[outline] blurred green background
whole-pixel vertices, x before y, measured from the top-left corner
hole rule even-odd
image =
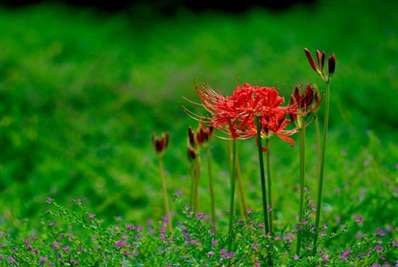
[[[94,10],[44,4],[15,9],[0,9],[0,217],[16,223],[18,218],[36,218],[48,195],[65,205],[75,198],[84,198],[91,209],[102,217],[111,219],[119,215],[140,223],[162,214],[160,187],[156,159],[151,142],[152,133],[171,132],[171,143],[165,157],[171,196],[176,190],[189,191],[189,164],[186,158],[186,127],[198,125],[181,110],[183,105],[190,106],[182,96],[196,100],[193,88],[195,84],[205,82],[225,93],[229,92],[238,84],[244,82],[278,87],[287,98],[294,84],[322,83],[308,67],[302,48],[320,48],[337,56],[336,74],[332,86],[331,136],[327,154],[325,209],[330,219],[337,214],[357,212],[368,213],[377,221],[383,223],[395,220],[398,176],[398,22],[396,15],[397,1],[323,0],[312,6],[294,6],[284,11],[270,11],[254,8],[237,15],[213,11],[197,13],[181,9],[175,16],[164,17],[149,10],[107,14]],[[281,222],[295,217],[295,209],[283,209],[297,206],[298,151],[274,139],[273,161],[276,215]],[[242,171],[251,208],[261,208],[256,153],[253,141],[240,142]],[[228,179],[225,144],[223,140],[214,140],[212,148],[215,159],[216,198],[219,218],[227,210]],[[315,188],[313,147],[308,153],[308,184]],[[207,212],[206,175],[205,171],[201,183],[202,209]],[[353,203],[365,195],[369,201],[348,209],[346,203]],[[309,143],[314,139],[309,129]]]

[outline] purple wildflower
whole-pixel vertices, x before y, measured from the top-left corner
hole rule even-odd
[[[51,245],[52,249],[57,250],[60,248],[60,243],[59,242],[55,240],[56,241],[53,241]]]
[[[381,228],[377,228],[376,231],[376,235],[381,236],[381,237],[385,236],[385,231]]]
[[[392,239],[392,246],[396,248],[398,248],[398,241],[394,239],[393,241]]]
[[[212,251],[211,251],[207,253],[208,258],[209,257],[212,257],[216,254]]]
[[[124,247],[127,245],[125,241],[121,240],[117,240],[119,241],[116,241],[114,245],[119,248]]]
[[[341,257],[342,260],[347,260],[351,252],[351,250],[350,249],[346,249],[346,250],[342,252]]]
[[[126,230],[131,231],[135,229],[134,225],[130,224],[126,224],[125,226]]]
[[[361,215],[354,215],[354,219],[356,223],[361,224],[362,224],[364,219],[363,218]]]
[[[199,214],[198,212],[196,216],[198,220],[204,220],[206,218],[206,214],[202,212],[199,212]]]
[[[166,226],[164,225],[162,225],[160,229],[160,237],[162,241],[165,241],[166,239]]]
[[[216,247],[218,243],[218,240],[213,239],[211,242],[211,246],[214,247]]]
[[[39,259],[39,264],[41,265],[45,264],[48,260],[48,257],[46,256],[41,256]]]
[[[381,265],[377,263],[373,264],[372,263],[371,267],[381,267]]]
[[[183,194],[184,193],[180,190],[176,190],[175,193],[176,197],[181,197]]]
[[[293,258],[295,260],[299,260],[301,258],[297,255],[294,255]]]
[[[325,254],[322,254],[322,260],[325,262],[329,262],[329,255]]]
[[[376,245],[374,248],[374,249],[376,252],[380,252],[383,251],[383,247],[380,245]]]
[[[195,239],[192,239],[190,242],[191,245],[195,246],[199,245],[199,241]]]
[[[233,253],[235,252],[230,252],[226,251],[223,247],[220,251],[221,257],[225,259],[229,259],[233,258],[235,254]]]
[[[11,256],[8,256],[7,260],[9,264],[13,265],[16,264],[16,260]]]
[[[52,204],[53,202],[53,198],[49,197],[48,197],[46,202],[48,203],[46,204]]]

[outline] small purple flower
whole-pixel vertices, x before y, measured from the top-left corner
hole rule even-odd
[[[60,248],[60,243],[57,241],[53,241],[51,245],[52,249],[57,250]]]
[[[293,258],[295,260],[299,260],[301,258],[297,255],[294,255]]]
[[[48,203],[46,204],[52,204],[53,202],[53,198],[49,197],[48,197],[46,202]]]
[[[192,239],[190,242],[191,245],[195,246],[199,245],[199,241],[195,239]]]
[[[211,242],[211,246],[214,247],[216,247],[218,244],[218,240],[213,239]]]
[[[374,249],[376,252],[380,252],[383,251],[383,247],[380,245],[376,245],[374,248]]]
[[[41,256],[39,259],[39,264],[41,265],[45,264],[48,260],[48,257],[46,256]]]
[[[64,252],[68,254],[70,251],[70,247],[68,246],[64,246],[63,249]]]
[[[392,246],[396,248],[398,248],[398,241],[394,239],[393,241],[392,239]]]
[[[381,265],[377,263],[373,264],[372,263],[371,267],[381,267]]]
[[[117,240],[119,241],[116,241],[114,245],[119,248],[124,247],[127,245],[125,241],[121,240]]]
[[[199,214],[198,212],[196,216],[198,220],[204,220],[206,218],[206,214],[202,212],[199,212]]]
[[[356,223],[361,224],[363,223],[363,217],[360,215],[354,215],[354,219]]]
[[[235,252],[230,252],[226,251],[223,247],[220,251],[221,257],[225,259],[229,259],[233,258],[235,254],[233,253]]]
[[[7,260],[9,264],[13,265],[16,264],[16,260],[11,256],[8,256]]]
[[[125,226],[126,230],[130,231],[134,230],[135,226],[134,228],[134,225],[130,224],[126,224]]]
[[[207,253],[208,258],[209,257],[212,257],[216,254],[212,251],[211,251]]]
[[[346,249],[346,250],[342,252],[341,257],[342,260],[347,260],[351,252],[351,250],[350,249]]]
[[[160,228],[160,237],[162,241],[166,241],[166,229],[165,225],[161,225],[163,226]]]
[[[385,236],[385,231],[381,228],[377,228],[376,231],[376,235],[381,236],[381,237]]]
[[[176,190],[175,193],[176,197],[182,197],[183,193],[181,190]]]
[[[329,262],[329,255],[325,254],[322,254],[322,260],[325,262]]]

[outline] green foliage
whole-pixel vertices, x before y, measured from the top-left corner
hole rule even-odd
[[[261,214],[250,213],[248,220],[236,222],[235,229],[236,238],[232,252],[226,250],[228,236],[220,231],[214,234],[209,220],[204,214],[199,213],[195,216],[190,209],[183,207],[183,201],[177,197],[176,204],[179,208],[177,225],[172,235],[166,231],[165,222],[150,224],[145,228],[129,224],[120,218],[110,226],[104,226],[103,222],[87,211],[80,201],[76,201],[71,211],[50,200],[42,219],[41,224],[33,228],[23,226],[14,233],[6,232],[1,235],[0,240],[3,244],[0,250],[0,258],[3,265],[33,266],[37,265],[52,266],[148,266],[219,266],[223,265],[244,266],[257,265],[265,262],[266,254],[271,253],[274,266],[312,266],[318,264],[325,266],[369,266],[373,264],[393,264],[398,260],[397,245],[397,227],[390,225],[384,228],[378,228],[367,234],[361,232],[364,222],[357,218],[351,219],[345,224],[341,224],[334,230],[325,225],[321,233],[319,256],[312,256],[309,248],[303,257],[294,256],[294,242],[295,230],[290,227],[276,230],[273,239],[264,235]],[[313,235],[313,231],[307,235]]]
[[[179,222],[172,241],[160,240],[158,233],[162,223],[155,223],[153,234],[147,229],[141,233],[126,231],[122,223],[113,221],[119,214],[127,221],[142,225],[149,217],[157,220],[162,217],[161,183],[151,142],[152,133],[166,130],[171,133],[171,143],[164,157],[170,196],[180,189],[186,202],[189,189],[189,163],[186,158],[186,128],[197,124],[182,112],[181,105],[191,106],[182,97],[195,98],[193,88],[195,83],[205,82],[227,93],[238,83],[248,81],[254,84],[277,85],[286,97],[296,82],[308,83],[313,77],[302,51],[303,47],[320,48],[337,54],[336,78],[332,86],[331,128],[326,157],[324,207],[321,223],[327,224],[326,236],[321,240],[321,253],[327,253],[331,266],[366,266],[379,260],[381,255],[374,252],[362,259],[356,256],[383,241],[383,257],[392,262],[397,259],[388,243],[396,237],[398,184],[397,104],[398,21],[394,12],[397,8],[395,1],[324,1],[312,8],[297,6],[283,13],[253,10],[238,16],[215,13],[194,14],[184,11],[173,17],[164,18],[154,14],[123,13],[116,15],[107,15],[55,6],[41,5],[18,10],[0,10],[0,227],[4,232],[0,253],[6,257],[12,255],[19,261],[33,266],[45,255],[51,262],[72,261],[71,254],[83,265],[94,265],[105,260],[110,265],[122,263],[127,266],[142,263],[160,264],[175,263],[199,265],[213,261],[214,265],[226,263],[219,253],[226,239],[222,234],[227,224],[228,169],[225,141],[213,139],[210,145],[214,159],[214,183],[219,246],[212,248],[208,224],[190,217],[180,209],[176,214]],[[294,231],[298,205],[298,150],[276,141],[272,146],[273,195],[275,224],[281,238]],[[254,142],[247,141],[238,143],[243,181],[248,198],[248,206],[257,211],[261,210],[256,151]],[[237,225],[237,240],[234,258],[242,261],[242,265],[253,264],[251,257],[265,257],[252,251],[252,245],[256,242],[263,253],[269,245],[256,227],[244,223]],[[322,258],[293,259],[293,246],[287,240],[273,243],[276,263],[307,266],[322,262]],[[308,146],[308,202],[312,205],[317,174],[315,148]],[[203,168],[199,189],[201,211],[208,213],[210,205],[206,168]],[[87,208],[104,220],[89,219],[84,207],[69,204],[71,198],[85,198]],[[125,249],[116,248],[114,243],[127,234],[130,256],[124,256]],[[54,197],[62,205],[51,204],[49,212],[39,212],[48,196]],[[70,248],[70,253],[58,252],[50,247],[55,240]],[[183,232],[185,228],[201,245],[186,245]],[[33,235],[38,238],[30,241],[41,253],[35,254],[22,242]],[[374,232],[378,227],[384,229],[394,228],[385,238],[375,237]],[[352,250],[347,262],[343,262],[340,256],[345,247]],[[308,129],[308,145],[314,142],[314,130],[311,125]],[[351,222],[355,215],[365,218],[361,226]],[[366,235],[357,243],[355,237],[359,231]],[[61,234],[70,232],[75,236],[71,241]],[[311,232],[311,225],[305,226],[307,240]],[[213,250],[215,256],[210,259],[206,254]],[[254,225],[261,221],[253,217]],[[344,224],[348,230],[341,231]]]

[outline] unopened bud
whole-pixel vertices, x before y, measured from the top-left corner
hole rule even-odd
[[[308,48],[304,48],[304,51],[308,61],[310,65],[315,72],[318,72],[318,70],[314,60],[311,54],[311,53]]]
[[[188,130],[188,138],[189,144],[191,147],[195,147],[196,145],[194,133],[191,127],[189,127]]]
[[[317,61],[320,71],[323,72],[325,57],[325,53],[322,51],[318,49],[317,50],[316,52],[317,56]]]
[[[329,57],[328,62],[328,69],[329,75],[335,74],[334,73],[335,71],[336,57],[333,53],[333,55]]]

